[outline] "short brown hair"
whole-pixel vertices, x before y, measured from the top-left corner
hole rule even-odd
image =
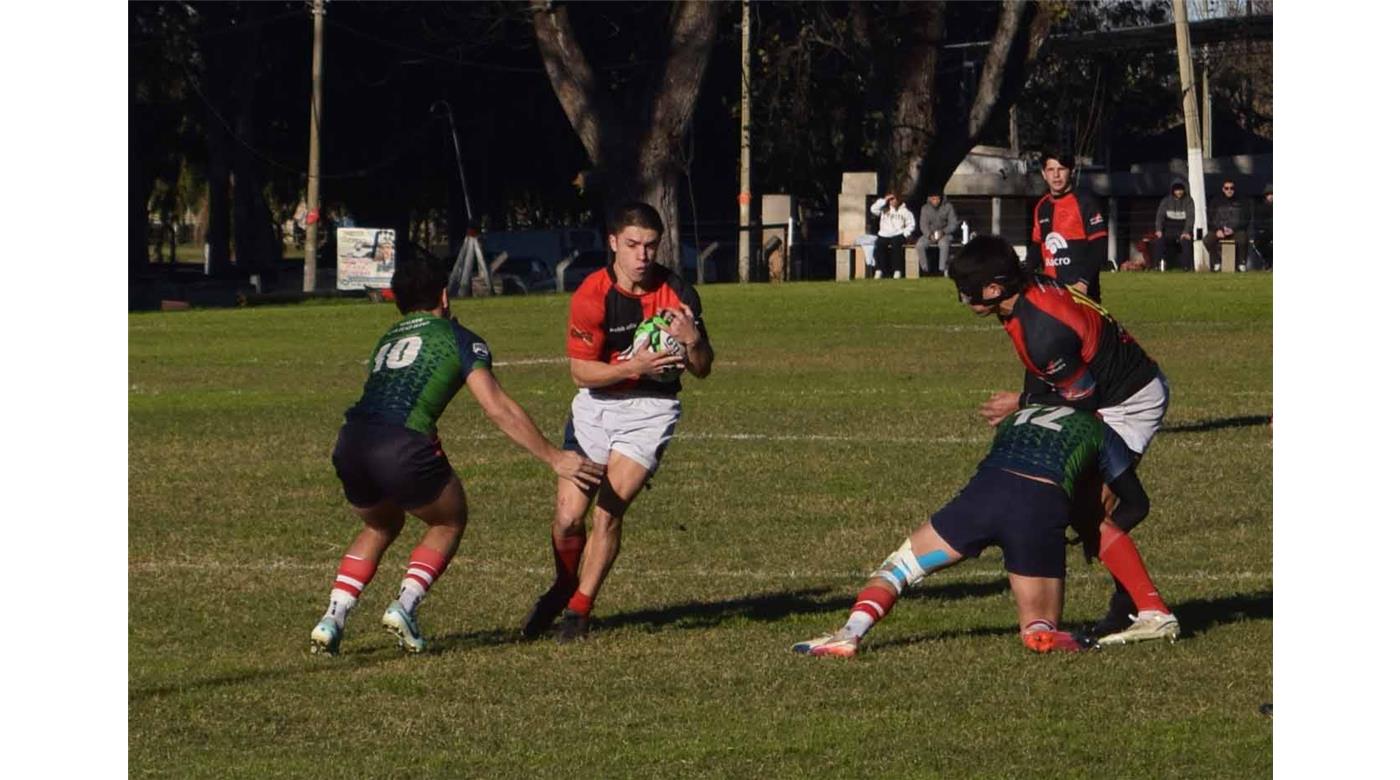
[[[608,218],[608,230],[610,234],[615,235],[620,234],[626,227],[635,226],[654,231],[660,234],[664,232],[664,224],[658,211],[650,205],[640,201],[632,201],[621,204],[613,209]]]
[[[1060,150],[1051,149],[1043,152],[1041,156],[1040,164],[1043,170],[1051,159],[1056,160],[1063,166],[1069,169],[1075,168],[1075,160],[1073,154],[1067,154]]]

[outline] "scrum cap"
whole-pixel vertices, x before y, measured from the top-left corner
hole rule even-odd
[[[973,238],[950,262],[948,272],[955,284],[961,301],[966,304],[993,305],[1018,293],[1024,288],[1027,275],[1013,247],[1004,239],[999,236],[986,235]],[[1003,293],[993,298],[983,298],[984,287],[992,283],[1001,285]]]

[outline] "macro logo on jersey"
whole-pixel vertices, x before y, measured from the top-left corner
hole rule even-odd
[[[346,421],[363,421],[398,425],[430,435],[436,433],[436,422],[472,370],[491,367],[491,353],[485,341],[453,320],[447,320],[425,312],[414,312],[394,325],[380,338],[369,361],[369,373],[360,400],[346,412]]]
[[[1069,243],[1064,236],[1057,232],[1052,232],[1045,238],[1043,256],[1047,267],[1067,266],[1072,262]]]
[[[1132,462],[1125,445],[1108,447],[1108,436],[1116,437],[1098,417],[1091,413],[1061,406],[1028,406],[1007,417],[998,426],[991,449],[978,468],[999,468],[1054,481],[1072,498],[1079,478],[1097,466],[1107,482],[1122,474]]]
[[[1031,240],[1040,246],[1044,274],[1071,282],[1086,278],[1097,278],[1097,272],[1088,251],[1088,242],[1107,237],[1106,226],[1100,209],[1093,196],[1072,191],[1058,197],[1046,194],[1036,204]]]

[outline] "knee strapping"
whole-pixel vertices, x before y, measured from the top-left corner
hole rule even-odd
[[[879,576],[891,584],[897,594],[902,594],[903,588],[916,584],[931,572],[940,568],[948,562],[949,556],[942,550],[935,550],[920,556],[913,553],[911,540],[907,539],[903,545],[887,558],[873,576]]]

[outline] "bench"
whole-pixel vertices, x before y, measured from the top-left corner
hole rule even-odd
[[[865,264],[864,250],[858,245],[844,245],[838,244],[829,246],[835,253],[835,279],[839,281],[867,278],[873,278],[874,268]],[[903,276],[908,279],[921,277],[917,247],[914,241],[909,241],[904,246]],[[937,265],[937,244],[931,247],[931,262]],[[962,242],[954,241],[951,247],[956,248],[962,246]]]

